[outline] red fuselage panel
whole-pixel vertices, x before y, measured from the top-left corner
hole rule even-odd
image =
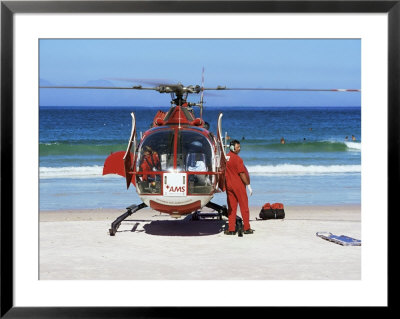
[[[174,213],[183,214],[187,214],[201,208],[201,203],[199,200],[189,204],[180,206],[166,205],[161,204],[156,202],[152,200],[150,200],[150,207],[155,210],[162,212],[171,214]]]

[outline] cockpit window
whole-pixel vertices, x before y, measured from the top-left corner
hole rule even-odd
[[[177,163],[178,169],[188,172],[188,194],[211,194],[215,181],[215,176],[211,174],[198,174],[202,172],[212,172],[212,148],[210,143],[206,137],[199,132],[193,131],[180,131],[178,142],[177,157]]]
[[[143,171],[146,165],[142,165],[145,163],[151,166],[151,170],[156,170],[152,168],[155,167],[157,170],[166,171],[173,168],[173,161],[174,139],[174,130],[161,130],[161,131],[153,133],[146,138],[141,145],[138,151],[138,156],[136,164],[136,171]],[[147,156],[150,152],[153,156]]]
[[[161,174],[156,172],[165,171],[173,168],[173,162],[174,158],[173,154],[174,134],[174,130],[162,130],[153,133],[144,139],[138,150],[136,165],[136,170],[138,173],[143,172],[143,174],[136,174],[136,181],[140,194],[161,194]]]
[[[177,168],[183,171],[212,171],[212,151],[211,146],[209,142],[205,136],[200,133],[193,131],[180,131],[179,134],[177,154]]]
[[[215,186],[216,178],[213,173],[213,165],[212,163],[213,153],[211,144],[207,138],[198,131],[180,130],[177,137],[176,168],[177,172],[187,172],[187,194],[210,194]],[[136,165],[136,183],[140,194],[161,194],[163,172],[172,172],[174,168],[174,129],[168,129],[155,132],[146,137],[140,145],[137,156]],[[211,175],[206,173],[211,171]]]

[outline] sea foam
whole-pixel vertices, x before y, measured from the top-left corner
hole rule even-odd
[[[101,177],[103,168],[104,167],[96,165],[96,166],[68,167],[40,167],[40,179],[53,178],[92,178]]]
[[[250,174],[259,175],[266,175],[264,176],[273,175],[316,175],[327,174],[350,173],[361,173],[361,165],[302,165],[284,164],[279,165],[262,165],[246,166]]]
[[[313,175],[336,174],[357,173],[361,173],[361,165],[304,165],[282,164],[280,165],[257,165],[247,166],[250,175],[259,175],[263,176],[276,175]],[[104,176],[102,174],[103,166],[95,166],[69,167],[40,167],[40,179],[59,178],[99,178]],[[108,177],[119,176],[110,174],[103,177]]]
[[[360,150],[361,152],[361,143],[353,142],[345,142],[345,146],[346,145],[348,149],[353,150]]]

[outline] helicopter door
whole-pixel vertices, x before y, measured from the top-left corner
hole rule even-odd
[[[131,113],[132,121],[132,127],[131,134],[127,149],[123,158],[124,162],[125,174],[126,179],[127,189],[129,188],[131,182],[135,183],[134,182],[134,176],[128,173],[131,172],[135,170],[134,162],[136,147],[136,129],[135,116],[133,112]],[[132,154],[131,150],[133,144],[133,152]]]
[[[222,132],[221,123],[223,114],[221,113],[220,112],[218,119],[217,133],[218,147],[219,151],[218,151],[220,158],[218,168],[218,172],[221,172],[221,174],[218,181],[218,186],[221,190],[225,191],[225,178],[226,158],[225,148],[222,137]]]

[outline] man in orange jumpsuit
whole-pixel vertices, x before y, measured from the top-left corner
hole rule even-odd
[[[236,234],[236,224],[237,206],[239,205],[243,221],[244,234],[251,234],[255,231],[250,228],[249,217],[248,199],[246,191],[246,186],[247,186],[251,196],[252,194],[252,190],[250,184],[250,180],[247,169],[244,165],[243,161],[238,155],[240,151],[240,142],[236,140],[230,141],[230,152],[226,155],[227,159],[225,175],[226,179],[226,188],[228,208],[228,215],[229,225],[228,230],[225,231],[225,234],[230,235]]]
[[[149,146],[145,146],[144,150],[144,154],[142,163],[140,166],[142,171],[148,171],[161,170],[161,168],[159,158],[157,152],[153,151]],[[153,181],[155,177],[156,176],[152,175],[143,174],[143,181],[147,181],[149,177]]]

